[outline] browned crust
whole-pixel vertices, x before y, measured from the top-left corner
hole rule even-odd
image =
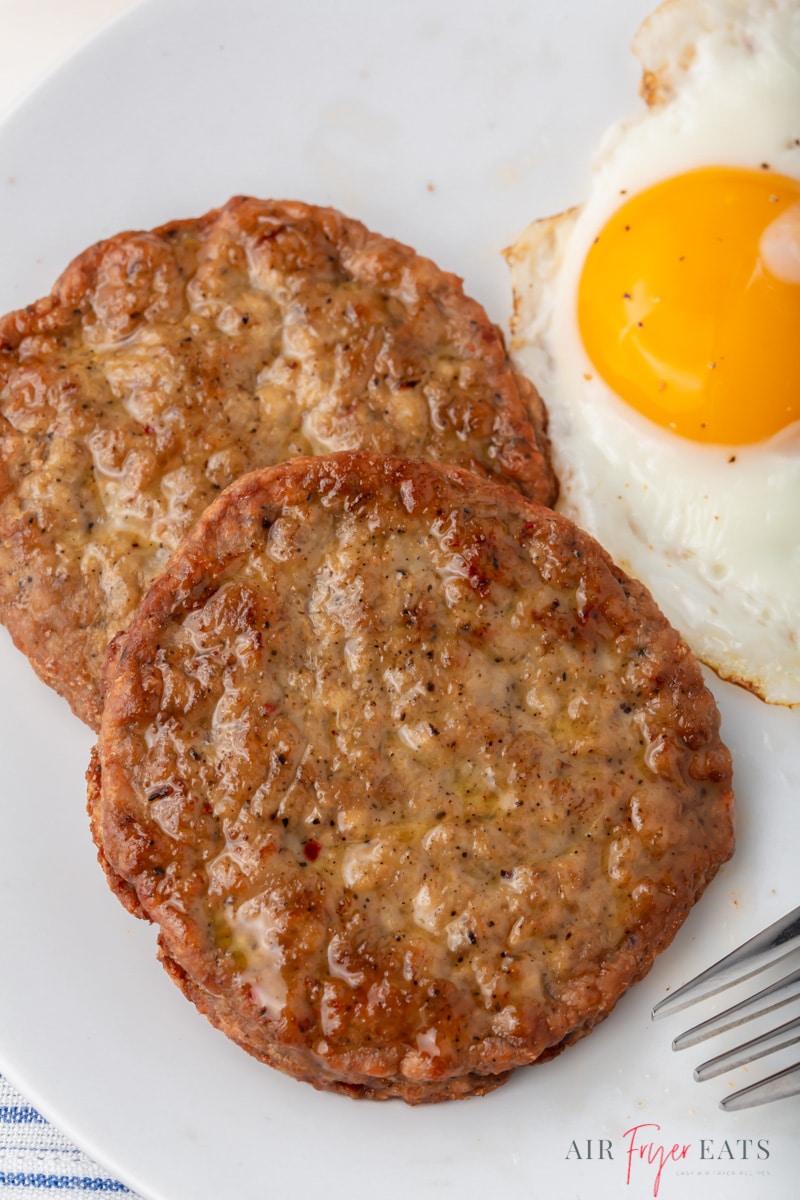
[[[113,870],[109,861],[102,849],[101,831],[102,817],[101,811],[102,795],[101,772],[98,752],[96,747],[91,751],[90,762],[86,772],[87,796],[87,808],[91,833],[98,850],[98,860],[105,874],[109,888],[131,914],[143,919],[147,919],[146,914],[139,903],[134,887]]]
[[[378,1080],[346,1081],[321,1073],[318,1064],[311,1063],[306,1056],[278,1043],[266,1043],[262,1037],[253,1038],[252,1029],[224,997],[213,995],[198,985],[169,954],[163,939],[159,939],[158,958],[170,977],[183,993],[210,1022],[258,1060],[319,1090],[337,1093],[355,1099],[378,1100],[401,1099],[410,1104],[431,1103],[486,1095],[508,1081],[511,1071],[489,1074],[467,1073],[439,1081],[414,1084],[408,1081]]]
[[[99,723],[102,666],[107,644],[127,624],[144,589],[204,507],[241,473],[293,456],[329,449],[363,449],[450,461],[501,479],[542,503],[555,498],[543,404],[532,386],[513,371],[501,333],[455,277],[413,251],[330,208],[240,197],[200,218],[169,223],[149,233],[126,232],[88,248],[65,270],[51,295],[0,320],[0,616],[43,680],[67,698],[76,713],[94,729]]]
[[[733,847],[730,757],[719,737],[719,715],[696,662],[644,589],[569,521],[504,487],[452,467],[359,454],[300,459],[242,478],[207,511],[168,568],[150,587],[112,668],[89,807],[111,886],[126,904],[160,924],[160,958],[171,976],[207,1017],[247,1051],[315,1087],[414,1103],[483,1092],[519,1065],[547,1059],[586,1034],[609,1013],[622,993],[649,970]],[[404,967],[384,935],[414,871],[413,855],[443,815],[445,794],[461,837],[468,837],[471,808],[449,787],[436,792],[440,758],[405,790],[415,797],[412,857],[394,878],[371,892],[373,909],[346,874],[325,875],[326,856],[351,850],[347,837],[339,837],[336,813],[353,816],[346,790],[323,812],[321,866],[300,860],[294,870],[297,837],[308,837],[310,816],[285,805],[276,782],[261,803],[257,821],[226,808],[229,785],[218,781],[230,769],[231,745],[208,778],[206,793],[188,775],[193,746],[202,760],[215,749],[196,704],[217,706],[213,680],[204,674],[200,700],[180,643],[183,620],[202,620],[229,586],[236,639],[253,633],[268,665],[285,655],[300,670],[297,629],[266,635],[264,613],[278,613],[283,590],[298,613],[307,611],[303,558],[264,579],[264,609],[252,584],[263,568],[263,539],[287,513],[312,538],[314,521],[341,519],[377,529],[374,559],[366,555],[360,568],[366,596],[385,539],[404,538],[411,551],[446,525],[468,571],[460,599],[451,596],[436,618],[429,586],[420,605],[403,607],[401,646],[434,659],[427,697],[471,677],[456,671],[454,635],[482,656],[515,648],[522,657],[509,678],[528,680],[531,662],[544,670],[534,702],[552,715],[514,755],[499,747],[526,736],[516,702],[476,701],[448,731],[457,761],[474,763],[464,796],[480,787],[482,752],[500,777],[510,763],[527,810],[493,807],[486,835],[506,838],[479,868],[487,875],[466,906],[491,908],[475,916],[476,937],[454,952],[453,932],[429,937],[416,918],[396,928],[408,949]],[[270,1015],[248,983],[229,916],[253,894],[283,899],[279,986],[288,988],[281,1016]],[[249,846],[261,839],[267,857],[245,876],[228,877],[231,908],[212,898],[209,872],[229,840],[221,824],[249,820]],[[262,763],[252,753],[227,778],[251,797],[275,761],[267,744],[281,718],[281,700],[252,726],[265,748]],[[498,992],[517,1024],[505,1028],[476,987],[471,992],[464,961],[472,972],[515,971]],[[279,667],[252,665],[240,711],[260,712]],[[179,800],[169,834],[148,808],[148,789],[161,779]],[[525,941],[502,926],[533,870],[533,891],[515,912],[532,924]],[[387,745],[373,761],[369,797],[389,796]],[[463,883],[453,864],[461,854],[438,856],[428,880],[452,876],[452,896]],[[437,710],[420,706],[417,713],[443,724],[452,718],[457,692]],[[335,767],[324,767],[307,786],[321,804]],[[534,619],[507,642],[509,613],[534,610]],[[350,947],[339,971],[327,971],[336,937]],[[452,631],[437,624],[448,605],[465,603]],[[419,1051],[421,1031],[437,1030],[437,1054]],[[328,984],[338,998],[334,1025],[320,998]],[[368,634],[388,655],[397,630]],[[261,564],[239,600],[238,582],[253,563]],[[371,1013],[371,987],[387,987],[386,999]],[[220,661],[236,672],[223,638]]]

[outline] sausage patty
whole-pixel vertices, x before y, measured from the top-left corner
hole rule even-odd
[[[144,589],[206,505],[239,475],[290,457],[352,449],[443,459],[501,478],[537,500],[551,502],[556,491],[548,459],[543,409],[535,390],[511,368],[501,335],[479,305],[464,295],[460,281],[408,249],[327,208],[239,198],[199,219],[176,222],[151,232],[124,233],[89,249],[68,268],[49,297],[0,320],[0,616],[43,679],[66,697],[76,713],[96,729],[99,720],[102,665],[109,640],[127,625]]]
[[[127,634],[114,642],[98,751],[88,776],[92,827],[111,885],[130,910],[160,925],[160,957],[172,977],[208,1018],[256,1057],[320,1088],[418,1102],[485,1092],[503,1082],[513,1068],[547,1058],[588,1032],[666,946],[732,846],[730,757],[719,738],[717,710],[695,660],[643,587],[618,570],[599,546],[566,519],[485,478],[437,464],[358,454],[294,460],[244,477],[218,498],[150,589]]]

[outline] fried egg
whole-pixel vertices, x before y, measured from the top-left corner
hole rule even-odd
[[[622,566],[645,583],[698,656],[723,677],[743,684],[771,703],[800,705],[800,5],[796,0],[667,0],[640,28],[633,46],[642,63],[645,111],[612,127],[597,150],[586,203],[555,218],[534,221],[507,253],[514,292],[511,350],[548,405],[554,462],[561,481],[560,507],[598,538]]]

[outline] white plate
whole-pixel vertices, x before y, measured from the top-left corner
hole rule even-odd
[[[154,961],[154,932],[127,916],[107,890],[95,861],[84,814],[83,775],[92,739],[0,634],[2,790],[0,817],[0,1068],[93,1156],[150,1200],[310,1200],[323,1185],[334,1200],[367,1188],[386,1200],[403,1197],[593,1197],[794,1197],[800,1162],[796,1132],[799,1101],[728,1116],[716,1107],[730,1082],[692,1083],[692,1055],[672,1055],[668,1043],[685,1021],[650,1022],[650,1008],[664,993],[798,901],[795,849],[800,828],[800,713],[772,710],[733,688],[716,685],[737,771],[739,849],[654,970],[591,1037],[550,1064],[519,1073],[507,1087],[484,1099],[416,1109],[323,1096],[250,1060],[193,1012]],[[70,257],[99,236],[202,212],[238,191],[332,203],[464,275],[468,289],[503,323],[509,307],[508,280],[499,252],[529,220],[580,199],[591,152],[609,121],[634,106],[638,74],[627,47],[646,0],[525,2],[254,0],[158,0],[136,9],[60,71],[0,129],[0,309],[7,310],[45,293]]]

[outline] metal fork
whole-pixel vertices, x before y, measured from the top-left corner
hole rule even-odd
[[[652,1018],[658,1018],[672,1014],[746,980],[783,960],[800,948],[800,906],[762,931],[657,1004],[652,1011]],[[700,1023],[674,1039],[672,1049],[677,1050],[692,1046],[714,1035],[733,1029],[754,1018],[771,1012],[800,998],[800,964],[794,969],[753,996]],[[796,1017],[783,1024],[703,1063],[694,1070],[694,1078],[699,1081],[706,1080],[792,1045],[800,1041],[800,1017]],[[800,1060],[769,1077],[738,1090],[721,1101],[720,1108],[735,1111],[800,1094]]]

